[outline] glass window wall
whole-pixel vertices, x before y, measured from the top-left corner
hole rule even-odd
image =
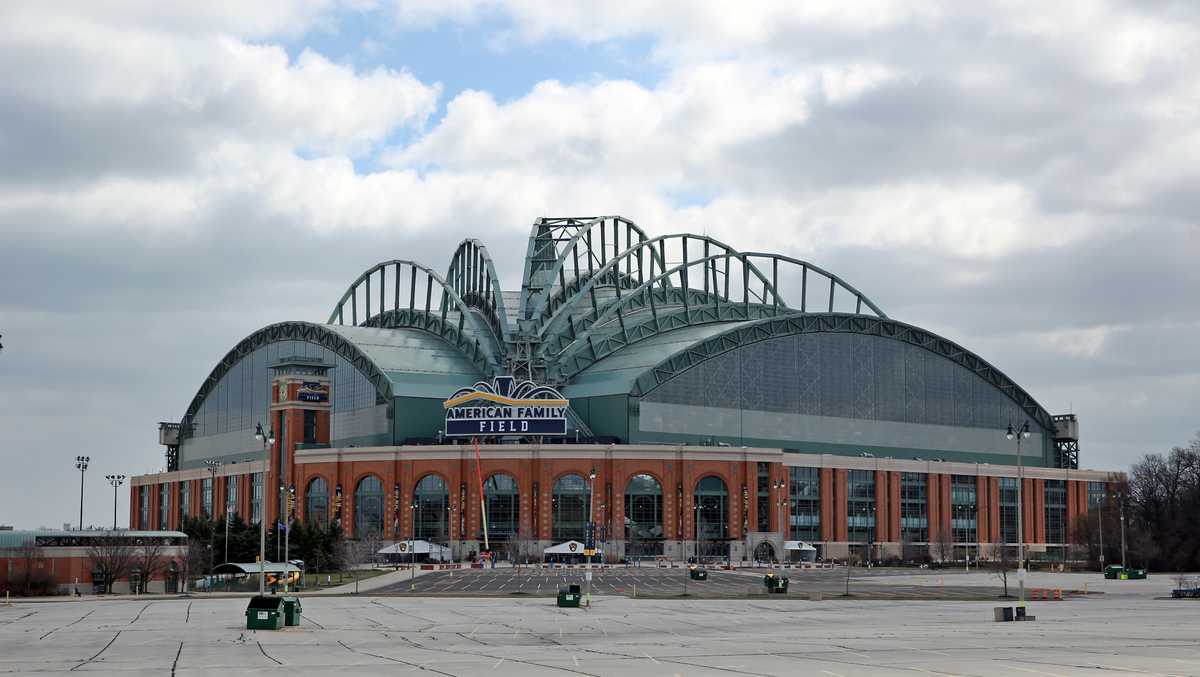
[[[821,514],[820,509],[820,472],[818,468],[790,467],[789,471],[790,539],[811,542],[821,540],[820,527]]]

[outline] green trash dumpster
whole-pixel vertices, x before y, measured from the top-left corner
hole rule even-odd
[[[1104,571],[1104,578],[1112,580],[1118,579],[1120,575],[1124,570],[1123,566],[1113,564],[1115,565],[1108,565]]]
[[[788,590],[789,580],[787,577],[783,577],[775,576],[773,585],[768,587],[768,593],[786,594]]]
[[[254,596],[250,601],[246,611],[247,629],[260,630],[277,630],[282,628],[284,623],[283,598],[270,596]]]
[[[298,597],[292,596],[282,596],[285,622],[285,626],[299,626],[302,613],[302,606]]]
[[[580,605],[581,597],[580,586],[576,584],[566,586],[560,586],[558,591],[557,602],[558,607],[578,608]]]
[[[689,577],[693,580],[707,580],[707,572],[705,569],[693,566],[689,570]]]
[[[1136,568],[1126,569],[1127,579],[1130,580],[1139,580],[1146,579],[1147,575],[1145,569]]]

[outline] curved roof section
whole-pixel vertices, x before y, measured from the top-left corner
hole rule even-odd
[[[430,333],[412,328],[390,328],[330,326],[328,328],[343,337],[361,351],[389,379],[392,396],[429,397],[444,398],[447,393],[466,382],[472,382],[484,376],[466,355],[447,342]]]
[[[319,324],[306,322],[284,322],[270,325],[256,331],[242,340],[221,359],[201,385],[182,419],[184,426],[190,422],[208,395],[230,369],[258,348],[273,342],[290,341],[306,341],[329,349],[347,360],[374,385],[378,393],[389,401],[393,396],[442,397],[453,387],[481,378],[482,373],[467,356],[450,344],[431,333],[413,328],[394,328],[388,329]]]
[[[1002,372],[974,353],[951,341],[921,328],[886,318],[840,313],[797,314],[740,323],[716,325],[721,330],[698,336],[626,382],[628,386],[627,393],[634,396],[644,396],[681,373],[703,362],[744,346],[768,339],[807,333],[843,333],[875,336],[903,342],[929,351],[970,370],[1007,396],[1046,430],[1054,431],[1056,427],[1050,414],[1024,390]],[[662,353],[654,347],[663,345],[646,341],[618,353],[630,352],[622,358],[625,364],[644,364],[652,357]],[[610,388],[631,376],[632,372],[604,366],[605,359],[582,372],[581,379],[607,372],[619,377],[606,384]]]

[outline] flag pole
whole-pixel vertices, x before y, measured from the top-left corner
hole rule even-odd
[[[484,544],[484,550],[490,553],[490,546],[488,533],[486,509],[482,477],[481,467],[480,448],[477,437],[472,437],[472,444],[474,448],[476,459],[476,468],[477,480],[479,489],[481,516],[483,528]]]

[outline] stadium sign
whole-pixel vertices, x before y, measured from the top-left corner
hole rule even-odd
[[[504,435],[565,435],[568,403],[557,390],[528,381],[517,382],[513,376],[499,376],[490,383],[481,381],[468,388],[460,389],[444,402],[445,414],[445,434],[451,437]]]
[[[329,383],[309,382],[302,382],[298,390],[297,400],[308,402],[329,402]]]

